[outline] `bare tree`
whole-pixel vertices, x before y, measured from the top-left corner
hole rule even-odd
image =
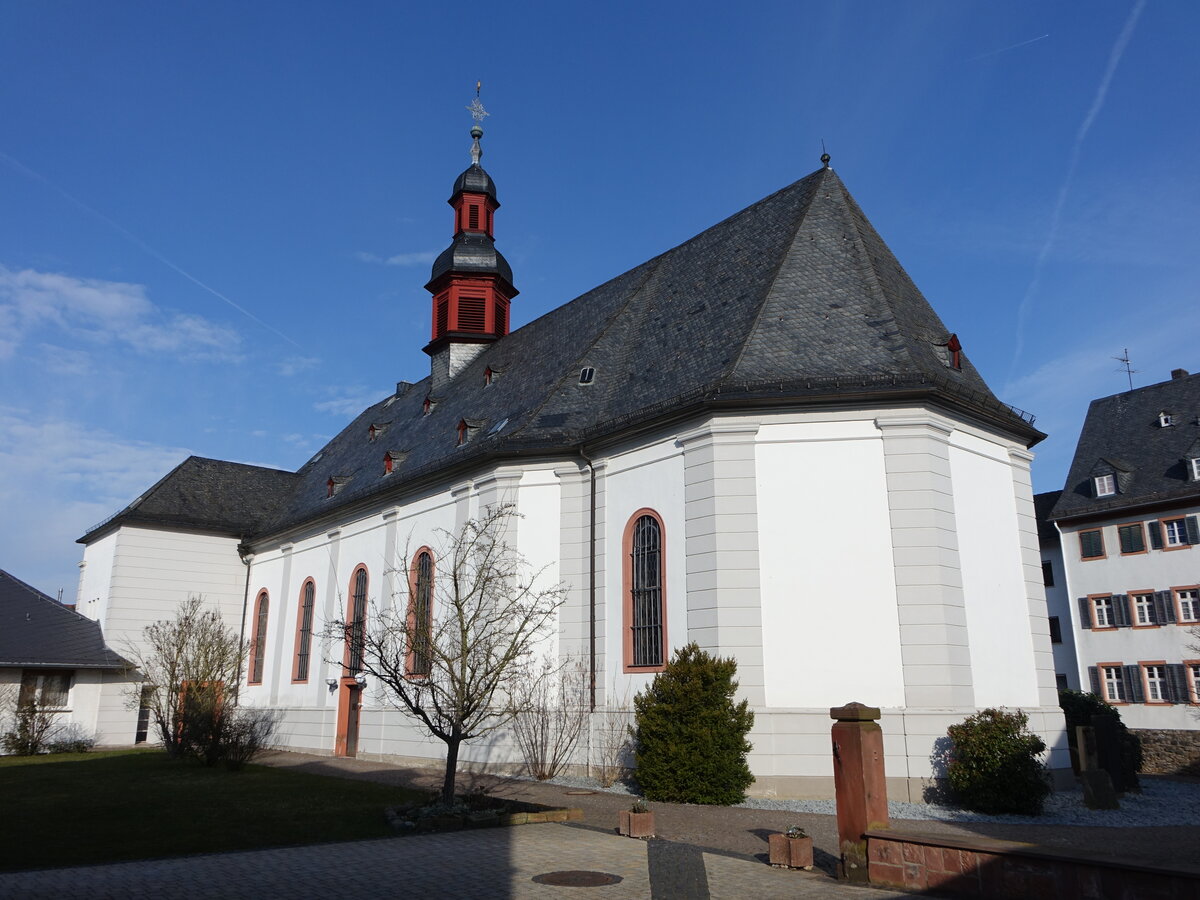
[[[633,718],[627,687],[621,698],[609,704],[593,718],[596,763],[594,775],[603,787],[610,787],[633,766],[633,748],[630,730]]]
[[[540,781],[553,778],[568,762],[588,721],[588,666],[583,660],[567,661],[556,667],[547,662],[539,666],[530,663],[516,683],[511,697],[514,710],[512,725],[514,737],[531,774]]]
[[[202,597],[194,596],[180,604],[174,619],[157,621],[144,628],[141,642],[127,645],[124,652],[141,672],[143,682],[129,685],[126,703],[133,708],[147,707],[167,753],[175,758],[212,741],[227,688],[235,688],[240,679],[244,647],[236,629],[225,624],[216,610],[205,609]]]
[[[380,681],[390,702],[417,721],[429,734],[447,744],[442,803],[453,804],[460,744],[493,732],[509,721],[516,712],[510,698],[538,642],[548,631],[565,594],[561,586],[543,587],[523,556],[503,540],[508,525],[517,514],[510,504],[487,508],[479,519],[467,521],[457,533],[441,532],[441,550],[418,553],[402,603],[373,609],[364,628],[361,622],[332,621],[325,636],[346,642],[350,674],[364,673]]]
[[[46,750],[62,731],[61,713],[56,707],[46,704],[36,691],[20,690],[15,684],[0,689],[0,745],[6,753],[17,755],[35,755]]]

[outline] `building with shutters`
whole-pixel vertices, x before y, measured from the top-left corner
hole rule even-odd
[[[997,399],[971,363],[967,347],[936,315],[828,164],[675,247],[513,331],[508,323],[519,300],[513,271],[494,244],[500,206],[496,184],[481,165],[481,129],[474,128],[471,164],[452,185],[453,239],[430,273],[430,372],[390,388],[294,474],[191,457],[127,508],[86,535],[79,610],[102,617],[125,609],[125,629],[197,592],[239,615],[254,648],[240,701],[281,710],[283,746],[326,753],[429,762],[445,752],[355,674],[355,648],[319,645],[323,624],[341,617],[369,630],[372,610],[391,603],[429,615],[437,542],[493,504],[512,503],[521,516],[507,538],[548,580],[568,590],[546,652],[580,661],[595,678],[588,702],[596,710],[573,763],[582,769],[600,761],[603,728],[687,641],[737,660],[740,691],[756,712],[751,763],[759,795],[832,796],[829,709],[855,699],[881,708],[892,795],[918,797],[947,726],[987,706],[1021,707],[1051,748],[1050,766],[1069,769],[1049,638],[1030,479],[1031,446],[1043,437],[1025,416]],[[519,766],[507,734],[462,748],[466,765]],[[378,334],[380,348],[409,337]],[[407,662],[420,677],[419,651]]]
[[[1200,377],[1176,368],[1170,380],[1091,402],[1064,489],[1048,514],[1060,534],[1067,593],[1081,685],[1121,708],[1122,720],[1132,728],[1195,730],[1200,670],[1200,506]]]

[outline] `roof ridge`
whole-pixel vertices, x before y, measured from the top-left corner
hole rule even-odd
[[[899,338],[899,345],[898,349],[908,363],[917,363],[908,345],[909,335],[899,327],[895,308],[880,283],[874,262],[859,227],[858,221],[843,182],[837,179],[839,205],[844,213],[855,246],[859,253],[865,281],[875,302],[879,305],[881,314],[885,314],[896,327],[896,334]],[[907,273],[897,259],[897,264],[907,278]],[[865,216],[859,208],[857,211],[865,221]]]
[[[725,370],[715,381],[718,385],[727,381],[737,369],[757,332],[782,269],[794,246],[821,184],[819,182],[811,192],[797,218],[792,235],[776,263],[774,272],[763,293],[763,299],[759,306],[756,314],[746,330],[741,347]],[[823,168],[795,182],[771,195],[773,197],[782,192],[793,188],[808,179],[816,177],[823,183],[824,172],[833,170]]]

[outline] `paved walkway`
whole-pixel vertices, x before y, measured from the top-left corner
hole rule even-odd
[[[886,900],[910,895],[838,884],[824,874],[774,869],[762,863],[671,842],[634,840],[571,825],[546,824],[463,832],[18,873],[0,875],[0,898],[52,898],[56,900],[207,900],[211,898],[400,897],[427,898],[645,898],[649,900],[725,900],[787,898],[795,900],[835,897],[851,900]],[[531,881],[534,876],[565,870],[599,871],[620,877],[618,884],[593,887],[552,886]]]

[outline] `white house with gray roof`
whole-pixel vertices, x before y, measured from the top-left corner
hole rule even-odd
[[[431,372],[388,390],[294,474],[191,458],[132,505],[86,535],[79,609],[103,619],[124,615],[124,630],[200,591],[241,620],[257,649],[241,701],[281,710],[285,746],[317,752],[430,762],[443,752],[344,665],[341,647],[321,649],[317,636],[329,620],[367,618],[373,604],[406,604],[436,577],[421,555],[490,504],[512,503],[523,517],[508,537],[531,563],[568,590],[548,652],[581,660],[595,676],[593,729],[607,710],[624,710],[678,647],[689,641],[737,660],[740,689],[756,712],[751,763],[758,795],[831,796],[830,708],[856,699],[882,708],[888,771],[896,797],[918,794],[945,727],[986,706],[1021,707],[1049,744],[1054,769],[1068,767],[1054,677],[1029,472],[1032,446],[1043,437],[1024,416],[998,400],[825,161],[823,167],[683,243],[510,333],[509,306],[519,303],[511,269],[494,245],[497,187],[482,166],[477,128],[471,165],[453,185],[455,237],[431,271]],[[505,735],[464,749],[464,762],[504,767],[520,761]],[[596,763],[594,735],[580,742],[579,767]]]
[[[130,687],[137,682],[130,663],[107,646],[99,624],[0,569],[0,719],[14,712],[12,704],[33,700],[52,713],[58,725],[73,725],[81,736],[94,737],[99,745],[133,743],[136,716],[125,709]]]
[[[1197,714],[1200,680],[1200,377],[1176,368],[1169,380],[1091,402],[1064,489],[1048,514],[1060,534],[1081,685],[1119,706],[1123,721],[1133,728],[1194,731],[1200,724]],[[1200,740],[1196,740],[1196,761],[1200,765]]]

